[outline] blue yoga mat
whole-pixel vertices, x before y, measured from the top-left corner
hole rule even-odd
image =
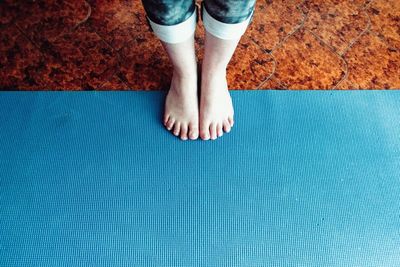
[[[235,110],[235,125],[231,132],[214,141],[182,141],[163,128],[162,123],[164,92],[132,92],[4,92],[0,94],[0,266],[241,266],[400,266],[400,91],[231,91]]]

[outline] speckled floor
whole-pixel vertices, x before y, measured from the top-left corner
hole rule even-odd
[[[172,72],[169,60],[160,43],[149,30],[140,0],[72,0],[66,1],[46,0],[23,0],[16,1],[6,0],[0,2],[0,88],[4,90],[18,89],[25,90],[161,90],[168,89]],[[352,1],[336,0],[258,0],[253,21],[240,43],[228,67],[228,84],[230,89],[400,89],[400,0],[356,0]],[[200,21],[196,33],[196,46],[198,58],[201,63],[204,40],[204,29]]]

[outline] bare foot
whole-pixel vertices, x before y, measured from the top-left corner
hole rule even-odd
[[[170,88],[165,101],[164,124],[166,128],[172,132],[176,136],[180,136],[181,140],[186,140],[189,138],[193,140],[197,139],[199,134],[198,125],[198,107],[197,84],[197,73],[196,71],[190,74],[182,74],[174,71]]]
[[[224,131],[229,133],[234,123],[233,117],[234,113],[231,97],[229,93],[226,78],[226,70],[222,70],[220,71],[216,71],[210,74],[202,74],[201,92],[200,111],[200,137],[204,140],[210,139],[214,140],[218,137],[222,136]]]

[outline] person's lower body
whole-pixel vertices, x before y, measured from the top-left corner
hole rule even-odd
[[[226,78],[226,69],[240,39],[251,21],[255,5],[255,0],[248,1],[242,0],[203,0],[201,8],[201,15],[206,32],[204,57],[201,70],[200,108],[198,107],[197,88],[197,65],[194,46],[194,34],[198,18],[196,4],[191,0],[142,0],[147,16],[150,28],[160,40],[172,63],[174,70],[170,89],[166,98],[164,116],[164,125],[177,136],[184,140],[189,139],[196,139],[199,135],[203,140],[214,139],[223,135],[223,132],[229,132],[234,123],[234,112],[231,98],[228,90]]]

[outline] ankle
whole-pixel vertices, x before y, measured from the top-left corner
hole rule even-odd
[[[212,68],[210,69],[202,70],[201,77],[201,84],[205,85],[206,89],[207,88],[209,83],[215,81],[215,80],[226,79],[226,68]]]
[[[202,78],[209,79],[210,79],[217,76],[219,77],[223,76],[224,78],[226,75],[226,70],[227,66],[223,65],[219,65],[207,66],[203,65],[202,67],[202,71],[201,72]]]
[[[184,67],[178,67],[174,66],[173,69],[173,74],[180,77],[181,78],[197,77],[197,63],[193,65],[189,65]]]
[[[171,83],[170,90],[171,90],[180,95],[183,94],[185,95],[190,92],[195,91],[197,92],[197,71],[184,71],[184,72],[174,69]]]

